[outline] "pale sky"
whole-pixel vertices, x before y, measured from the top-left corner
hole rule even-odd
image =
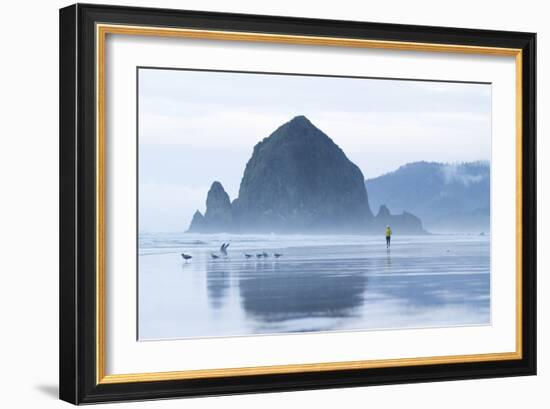
[[[304,115],[331,138],[362,171],[366,179],[395,170],[403,164],[415,161],[457,162],[490,159],[491,139],[491,86],[487,84],[473,84],[375,79],[365,79],[174,70],[139,69],[139,187],[140,231],[185,231],[196,209],[204,213],[207,191],[214,180],[220,181],[232,200],[237,196],[242,174],[255,144],[297,115]]]

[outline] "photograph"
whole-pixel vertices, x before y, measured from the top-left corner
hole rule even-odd
[[[137,277],[137,341],[196,338],[257,336],[344,331],[369,331],[491,325],[491,199],[492,85],[487,82],[445,81],[271,72],[224,71],[137,66]]]
[[[59,399],[74,404],[159,400],[254,393],[273,400],[275,392],[378,386],[462,380],[485,391],[493,378],[537,375],[537,191],[537,111],[537,26],[532,19],[518,19],[524,26],[504,25],[496,14],[490,27],[470,21],[473,13],[429,13],[432,25],[397,16],[377,16],[371,7],[349,13],[340,4],[327,13],[316,7],[294,17],[289,8],[266,10],[245,8],[201,10],[88,4],[73,4],[59,9],[59,81],[44,82],[59,85],[59,115],[48,115],[59,129],[59,288],[44,294],[59,293],[58,334],[45,338],[58,342]],[[388,407],[383,390],[377,402]],[[410,389],[423,396],[421,384]],[[526,389],[514,397],[534,395]]]

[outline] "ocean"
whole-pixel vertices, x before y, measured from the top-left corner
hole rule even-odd
[[[327,331],[392,330],[411,328],[490,325],[490,236],[460,235],[394,236],[389,250],[384,237],[349,235],[241,235],[225,234],[139,233],[138,289],[138,340],[241,336]],[[221,243],[230,243],[225,257],[220,251]],[[191,255],[192,259],[183,261],[181,252]],[[266,252],[267,258],[255,255]],[[220,257],[214,260],[211,253]],[[275,253],[283,254],[276,259]]]

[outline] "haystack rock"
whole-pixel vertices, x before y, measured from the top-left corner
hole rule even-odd
[[[387,216],[374,218],[369,206],[369,202],[362,172],[326,134],[316,127],[304,116],[297,116],[280,127],[254,147],[252,155],[247,164],[241,182],[238,197],[231,203],[229,197],[219,182],[214,182],[208,194],[204,216],[197,210],[188,231],[195,232],[282,233],[376,233],[381,222],[404,223],[413,231],[416,221],[408,214],[393,216],[387,210]],[[420,223],[419,232],[423,231]]]
[[[246,165],[234,211],[235,221],[240,231],[249,232],[347,232],[364,230],[368,223],[372,218],[362,172],[327,135],[317,128],[304,116],[298,116],[282,126],[255,146],[251,158]]]

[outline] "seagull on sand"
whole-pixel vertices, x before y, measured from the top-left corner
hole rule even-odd
[[[244,255],[247,259],[252,257],[252,255],[250,254],[245,253]]]
[[[227,248],[229,247],[230,243],[222,243],[222,246],[220,247],[220,251],[223,255],[227,256]]]
[[[192,258],[192,256],[184,253],[181,253],[181,257],[185,260],[187,261],[188,260]]]
[[[258,253],[257,255],[256,253],[256,257],[259,258],[263,257],[263,254],[262,253]]]
[[[274,257],[278,258],[282,256],[284,254],[278,253],[274,253]]]
[[[267,258],[268,256],[269,258],[269,254],[264,251],[262,254],[262,256]]]
[[[212,253],[210,254],[212,259],[217,259],[220,257],[217,255]]]

